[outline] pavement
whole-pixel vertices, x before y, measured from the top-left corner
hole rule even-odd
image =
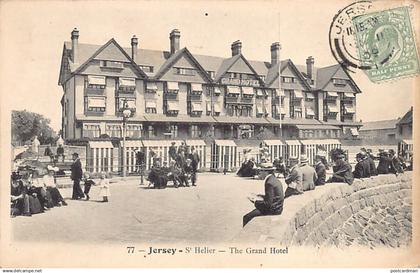
[[[14,239],[20,241],[90,243],[112,244],[131,243],[225,243],[231,241],[242,229],[242,216],[253,209],[253,205],[246,197],[252,193],[263,194],[264,190],[263,180],[257,180],[237,177],[235,174],[203,173],[198,176],[198,187],[191,187],[173,188],[171,184],[165,189],[160,190],[147,188],[148,180],[144,186],[139,186],[139,180],[132,178],[121,181],[116,181],[110,185],[111,194],[109,203],[100,203],[101,198],[98,194],[100,189],[96,186],[92,187],[89,201],[83,201],[69,200],[71,196],[71,188],[64,188],[60,189],[63,196],[67,200],[69,205],[64,207],[55,207],[44,213],[34,215],[30,217],[19,216],[12,219]]]

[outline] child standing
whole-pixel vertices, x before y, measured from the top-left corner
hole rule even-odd
[[[99,195],[103,197],[103,202],[108,202],[108,197],[110,196],[109,179],[106,178],[106,174],[105,172],[101,172],[100,177],[99,185],[100,189],[100,191]]]
[[[95,185],[95,182],[91,179],[90,178],[90,174],[87,172],[85,172],[84,175],[84,193],[86,196],[86,201],[90,200],[89,193],[92,185]]]

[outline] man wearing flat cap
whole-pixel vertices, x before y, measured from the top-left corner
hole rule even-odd
[[[355,171],[354,169],[353,174],[354,178],[367,178],[371,176],[370,171],[370,165],[367,159],[367,155],[365,152],[361,151],[356,155],[356,159],[357,163],[355,166]]]
[[[73,181],[73,189],[72,198],[73,200],[77,200],[83,198],[84,198],[84,194],[80,186],[80,181],[83,177],[83,173],[79,156],[77,153],[73,153],[72,157],[73,161],[73,162],[71,166],[71,178]]]

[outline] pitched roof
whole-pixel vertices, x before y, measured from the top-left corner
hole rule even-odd
[[[363,124],[361,128],[360,127],[360,131],[380,130],[389,129],[395,129],[396,127],[397,122],[398,124],[399,119],[393,119],[391,120],[386,120],[367,122],[363,122]]]
[[[412,124],[413,122],[413,108],[411,108],[399,121],[397,124],[399,125]]]
[[[243,58],[244,61],[254,73],[260,76],[265,76],[265,85],[270,88],[278,77],[278,64],[271,66],[270,62],[252,60],[248,61],[242,54],[227,58],[212,56],[193,54],[190,53],[197,65],[201,66],[204,71],[213,71],[215,74],[215,81],[219,81],[223,74],[229,70],[239,58]],[[138,48],[135,60],[133,60],[136,68],[149,77],[154,78],[179,56],[180,52],[171,55],[168,51],[145,49]],[[332,77],[339,69],[341,65],[337,64],[320,68],[314,66],[313,77],[314,84],[309,84],[306,72],[306,65],[296,65],[289,59],[280,62],[282,71],[288,64],[295,71],[299,78],[308,89],[315,89],[322,90],[328,83]],[[89,60],[93,58],[93,55],[97,55],[99,50],[105,46],[91,44],[79,43],[78,59],[73,62],[71,56],[72,42],[65,41],[63,51],[63,58],[68,58],[70,66],[70,71],[73,73]],[[112,41],[131,59],[131,48],[121,48],[113,38],[107,44]],[[144,72],[138,67],[143,65],[154,67],[153,72]],[[353,86],[360,92],[360,90],[345,70],[344,72],[348,75]],[[65,72],[60,71],[60,75]]]

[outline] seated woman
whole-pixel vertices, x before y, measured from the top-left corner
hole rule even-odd
[[[20,177],[17,173],[13,173],[11,179],[11,216],[13,217],[17,215],[31,216],[29,198],[30,198],[26,191],[26,190]]]
[[[257,173],[256,165],[252,158],[242,163],[242,165],[238,171],[237,170],[237,175],[241,177],[254,177]]]
[[[30,181],[30,186],[28,192],[28,194],[32,195],[38,199],[41,205],[42,209],[42,211],[47,210],[52,207],[53,207],[52,203],[52,199],[50,193],[47,192],[45,187],[44,184],[42,176],[41,176],[39,171],[35,170],[32,174],[32,177]]]
[[[264,199],[260,200],[255,200],[250,197],[250,201],[254,203],[255,209],[247,214],[243,218],[243,226],[244,226],[255,217],[263,215],[278,215],[282,213],[283,209],[284,197],[282,184],[274,174],[275,168],[272,168],[269,175],[265,179],[264,187],[265,189],[265,195],[261,196]]]
[[[51,196],[52,201],[54,206],[59,206],[63,205],[66,206],[67,204],[62,196],[56,186],[56,183],[55,172],[59,170],[57,167],[47,166],[46,170],[49,172],[43,177],[44,186]]]
[[[162,169],[160,165],[160,161],[156,161],[152,167],[148,176],[148,181],[149,179],[150,184],[153,184],[154,188],[161,189],[165,188],[167,183],[167,179],[166,175]]]
[[[181,171],[174,160],[171,160],[170,163],[169,171],[167,175],[168,176],[168,180],[173,181],[175,188],[178,188],[181,181],[180,179]]]

